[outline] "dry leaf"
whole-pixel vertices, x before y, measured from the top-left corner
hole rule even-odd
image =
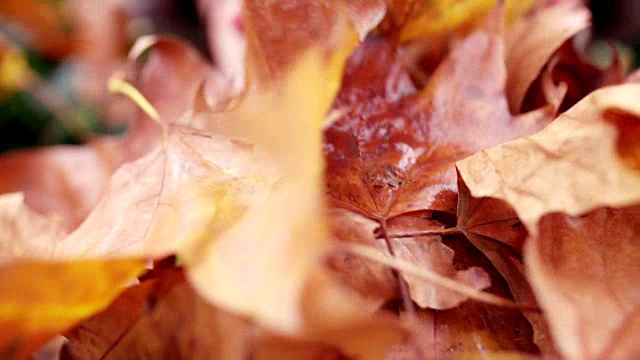
[[[199,297],[186,281],[180,271],[165,271],[151,274],[138,285],[127,290],[107,309],[84,322],[67,335],[70,341],[63,350],[61,359],[110,359],[135,358],[173,359],[245,359],[249,355],[251,335],[249,323],[241,318],[215,308]]]
[[[637,149],[638,110],[635,100],[640,93],[640,86],[629,84],[598,90],[577,104],[540,133],[484,151],[458,163],[460,174],[474,197],[491,197],[504,200],[511,205],[531,234],[525,245],[526,272],[538,300],[545,311],[557,348],[568,358],[595,358],[608,355],[618,341],[627,345],[630,354],[636,351],[634,346],[617,337],[626,325],[627,317],[632,318],[638,303],[636,292],[638,275],[637,222],[637,209],[597,209],[603,206],[624,206],[638,203],[639,179]],[[592,211],[581,218],[575,217],[588,211]]]
[[[521,223],[515,212],[508,204],[501,200],[493,198],[476,198],[472,197],[465,183],[459,178],[458,183],[459,192],[457,230],[462,232],[472,244],[484,253],[505,280],[516,302],[530,305],[537,304],[533,291],[526,277],[525,266],[522,257],[523,246],[528,234],[526,228]],[[543,315],[534,311],[522,312],[534,329],[533,340],[543,355],[555,357],[558,355],[553,343],[547,322]]]
[[[185,265],[189,279],[204,298],[213,303],[247,316],[272,329],[287,333],[299,333],[312,322],[337,326],[347,319],[358,317],[349,294],[322,279],[315,279],[328,238],[322,218],[323,204],[320,189],[322,170],[320,125],[338,84],[346,49],[338,48],[333,50],[315,50],[301,56],[298,64],[278,63],[260,90],[249,90],[237,108],[220,114],[194,114],[193,124],[206,124],[205,130],[172,125],[165,128],[163,146],[136,162],[125,165],[117,172],[103,200],[85,222],[59,246],[60,253],[67,256],[86,255],[116,257],[155,257],[177,252]],[[322,77],[327,80],[302,95],[298,91]],[[308,291],[317,291],[316,297],[303,301],[302,297]],[[255,54],[265,50],[258,48],[248,53]],[[336,29],[338,35],[346,32]]]
[[[496,5],[496,0],[450,0],[428,1],[421,0],[407,1],[389,1],[389,7],[390,15],[396,19],[395,23],[402,28],[400,34],[402,41],[408,41],[444,35],[451,32],[475,27],[474,25],[482,24],[482,20]],[[533,0],[516,1],[506,0],[506,9],[508,22],[514,20],[525,14],[534,4]]]
[[[640,96],[640,86],[632,84],[605,88],[594,92],[563,114],[544,130],[532,136],[516,140],[481,152],[457,164],[461,177],[475,198],[488,197],[503,199],[513,206],[518,216],[530,231],[535,231],[535,225],[543,214],[560,211],[570,215],[578,215],[600,206],[623,206],[640,201],[640,177],[638,171],[638,116],[640,112],[636,99]]]
[[[418,315],[421,325],[418,345],[424,349],[427,358],[438,357],[455,359],[460,358],[498,358],[503,357],[516,359],[536,355],[538,350],[532,339],[532,329],[522,312],[516,309],[509,309],[492,306],[473,301],[468,301],[455,308],[444,310],[419,310]],[[444,241],[456,252],[454,263],[457,269],[473,266],[479,266],[486,270],[491,276],[491,287],[486,291],[504,298],[511,298],[510,288],[498,272],[489,262],[490,257],[485,257],[468,241],[461,236],[447,236]]]
[[[121,152],[121,142],[116,139],[103,138],[82,146],[58,146],[41,149],[16,151],[0,156],[0,172],[3,176],[0,180],[0,193],[23,191],[27,205],[44,214],[57,214],[62,216],[67,230],[77,227],[98,202],[113,172],[124,160],[124,156]]]
[[[433,212],[454,213],[456,206],[456,188],[454,162],[483,148],[539,130],[548,121],[545,109],[516,118],[509,114],[504,93],[505,73],[500,10],[497,10],[487,24],[460,44],[440,66],[425,89],[416,94],[399,58],[397,44],[387,39],[367,39],[352,55],[346,69],[341,91],[334,102],[333,111],[338,117],[326,131],[324,150],[328,165],[326,177],[328,194],[333,206],[355,213],[350,224],[343,218],[335,222],[350,234],[344,241],[365,243],[410,261],[417,262],[433,271],[451,276],[482,289],[489,285],[480,268],[457,273],[451,265],[452,251],[440,243],[438,232],[444,226]],[[463,299],[458,296],[438,295],[432,284],[408,279],[414,300],[424,307],[446,308],[458,305]],[[363,295],[370,291],[388,293],[396,285],[379,283],[374,290],[361,287],[373,281],[358,279],[359,284],[352,283]],[[353,237],[367,232],[359,227],[374,228],[373,222],[379,224],[380,237],[370,233],[367,238],[358,239]],[[383,269],[362,270],[375,275],[379,280],[390,279]],[[340,264],[335,258],[331,265],[337,269],[352,269],[354,264]],[[419,236],[429,229],[435,236]],[[478,74],[470,78],[469,73]]]
[[[519,113],[527,91],[557,49],[566,41],[577,33],[590,25],[590,12],[581,2],[572,0],[562,2],[536,12],[516,24],[507,34],[506,38],[507,90],[509,105],[512,113]]]
[[[63,263],[53,255],[58,242],[66,233],[59,218],[43,216],[33,212],[25,206],[21,194],[8,194],[0,196],[0,226],[3,230],[0,240],[0,354],[4,358],[23,358],[39,348],[51,337],[86,317],[106,307],[122,288],[142,270],[142,263],[134,260],[117,260],[113,261],[85,260]]]
[[[640,210],[637,206],[619,209],[598,209],[580,217],[574,217],[556,213],[543,216],[536,233],[526,244],[525,257],[529,278],[548,319],[558,349],[569,359],[610,358],[617,352],[623,359],[640,352],[640,344],[629,339],[638,337],[625,328],[631,327],[640,305],[640,263]]]

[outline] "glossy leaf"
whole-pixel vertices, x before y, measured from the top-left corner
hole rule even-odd
[[[350,58],[340,92],[334,103],[333,111],[340,115],[325,132],[325,156],[328,165],[326,177],[327,193],[333,206],[353,212],[351,224],[343,218],[337,222],[350,234],[341,240],[367,244],[440,273],[481,288],[488,286],[481,269],[470,269],[466,272],[456,272],[451,265],[452,252],[441,243],[437,234],[446,224],[440,223],[434,213],[455,213],[457,199],[454,163],[480,149],[539,130],[549,121],[545,109],[515,118],[509,114],[504,89],[506,76],[500,10],[496,11],[484,26],[461,43],[440,66],[425,89],[417,94],[403,69],[396,42],[386,39],[371,39],[363,43]],[[414,300],[424,307],[447,308],[459,304],[463,299],[438,295],[432,285],[408,280]],[[375,229],[375,222],[379,225],[378,234],[368,234],[361,226]],[[387,293],[394,286],[379,284]],[[381,275],[381,269],[362,272]],[[430,231],[436,235],[420,237]],[[365,295],[369,289],[358,288]],[[340,262],[333,262],[334,267],[340,267]],[[350,264],[344,263],[345,268],[352,268]],[[469,73],[478,74],[470,78]]]

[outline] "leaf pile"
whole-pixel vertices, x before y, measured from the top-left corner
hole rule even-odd
[[[131,50],[131,72],[112,78],[111,88],[127,94],[144,109],[125,137],[103,139],[72,152],[56,149],[3,155],[0,204],[0,349],[1,358],[27,358],[56,335],[65,336],[43,348],[65,359],[176,358],[232,359],[391,358],[633,358],[640,355],[636,336],[640,317],[640,85],[626,82],[619,58],[604,70],[587,63],[573,36],[589,27],[589,11],[578,1],[385,1],[381,0],[280,2],[245,0],[237,45],[247,49],[229,57],[245,56],[243,69],[217,53],[218,67],[212,66],[181,39],[159,36],[141,37]],[[202,0],[203,12],[218,20],[211,4]],[[218,38],[212,37],[212,49],[226,48]],[[50,180],[33,180],[45,170]]]

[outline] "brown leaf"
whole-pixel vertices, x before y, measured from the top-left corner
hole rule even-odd
[[[640,95],[640,86],[631,84],[600,89],[593,93],[562,115],[544,130],[537,134],[483,151],[457,164],[461,176],[475,198],[492,197],[507,201],[515,210],[521,220],[530,231],[535,231],[537,222],[544,214],[559,211],[572,215],[577,215],[600,206],[622,206],[640,201],[640,177],[638,171],[638,117],[640,110],[635,99]]]
[[[331,354],[346,354],[370,359],[383,358],[388,348],[403,341],[407,334],[396,319],[380,316],[365,320],[359,323],[315,333],[306,334],[303,338],[290,338],[274,334],[250,321],[212,306],[198,295],[185,279],[179,270],[153,271],[143,278],[141,284],[129,288],[107,309],[89,319],[66,334],[70,342],[64,347],[62,359],[80,359],[93,358],[116,359],[124,357],[149,357],[163,359],[244,359],[251,356],[260,359],[303,359],[325,357]]]
[[[137,161],[123,166],[115,175],[107,193],[96,209],[78,229],[60,244],[59,250],[70,257],[79,254],[107,257],[157,257],[177,252],[187,268],[188,278],[205,299],[224,308],[255,319],[260,324],[283,333],[296,334],[313,324],[341,324],[359,316],[361,305],[347,292],[323,278],[318,269],[329,240],[321,214],[324,209],[319,188],[322,170],[320,125],[337,87],[347,49],[313,48],[302,49],[295,65],[286,63],[271,75],[278,77],[258,90],[251,86],[237,107],[225,112],[193,114],[186,127],[170,123],[163,127],[163,146]],[[301,301],[307,292],[316,292],[316,297]],[[317,86],[304,93],[298,91],[315,82]],[[200,124],[205,128],[197,129],[191,124]],[[259,53],[265,49],[255,49],[250,54]]]
[[[35,210],[44,214],[57,214],[62,216],[66,229],[70,230],[78,226],[96,204],[106,187],[112,172],[125,160],[121,150],[121,141],[114,139],[103,138],[84,146],[58,146],[41,149],[16,151],[0,156],[0,171],[3,175],[0,181],[0,193],[23,191],[27,205]]]
[[[555,341],[565,357],[572,359],[599,358],[612,358],[613,353],[627,357],[640,351],[638,343],[623,339],[633,336],[629,332],[637,315],[640,298],[637,290],[640,286],[640,210],[637,206],[619,209],[602,208],[579,217],[556,213],[542,216],[537,233],[526,243],[525,254],[528,274],[537,297],[548,318]]]
[[[461,175],[474,198],[491,197],[504,200],[511,205],[531,234],[525,246],[525,261],[527,274],[536,296],[547,316],[556,346],[568,358],[587,358],[604,356],[618,329],[624,326],[625,318],[632,315],[638,300],[633,291],[637,274],[637,212],[634,208],[593,210],[603,206],[621,206],[638,203],[639,181],[637,167],[637,122],[638,110],[634,99],[639,95],[640,87],[631,84],[601,89],[591,94],[538,134],[486,150],[457,164]],[[592,210],[582,218],[572,217]]]
[[[583,51],[574,42],[568,41],[558,49],[542,74],[531,86],[523,102],[521,110],[533,109],[548,103],[552,104],[561,112],[565,111],[586,96],[599,88],[606,86],[624,83],[624,67],[621,59],[615,48],[611,48],[613,53],[611,64],[607,67],[602,69],[590,63]]]
[[[246,58],[248,82],[251,86],[261,87],[282,81],[282,77],[306,49],[313,48],[323,49],[329,56],[333,52],[351,48],[351,44],[355,42],[357,34],[350,28],[344,25],[347,19],[345,2],[339,1],[330,2],[324,1],[305,1],[289,3],[267,1],[263,0],[253,0],[244,2],[244,23],[248,42]]]
[[[557,49],[567,40],[577,33],[590,25],[590,12],[581,1],[563,1],[556,5],[536,11],[528,17],[515,24],[513,28],[508,32],[506,37],[507,91],[510,110],[514,114],[519,113],[527,91]]]
[[[215,308],[199,297],[178,270],[166,273],[160,273],[123,293],[109,308],[89,319],[68,333],[67,337],[70,341],[63,350],[62,359],[110,359],[135,358],[174,359],[242,359],[249,355],[249,323],[243,319]]]
[[[427,358],[480,358],[484,357],[493,358],[525,358],[538,354],[538,349],[533,342],[532,328],[521,311],[493,306],[473,301],[468,301],[452,309],[440,310],[419,310],[418,315],[421,326],[421,331],[417,339]],[[488,258],[484,256],[470,243],[460,235],[445,237],[444,241],[455,251],[456,255],[454,262],[456,268],[479,266],[486,270],[491,277],[491,287],[486,291],[504,298],[511,298],[511,293],[509,287],[498,271],[493,267]]]
[[[474,246],[484,253],[508,284],[511,293],[518,303],[531,305],[537,304],[536,299],[527,279],[522,254],[523,246],[528,234],[526,228],[521,223],[515,212],[508,204],[501,200],[493,198],[476,198],[472,197],[466,185],[459,179],[458,183],[459,195],[457,229],[461,231]],[[534,332],[534,341],[544,356],[559,356],[553,344],[547,322],[542,314],[532,311],[526,311],[522,313],[531,324]]]
[[[436,232],[444,226],[433,212],[454,214],[457,201],[454,162],[483,148],[539,130],[547,122],[546,109],[515,118],[509,114],[504,90],[505,75],[501,17],[497,11],[487,24],[460,44],[440,66],[425,89],[417,94],[403,69],[396,44],[390,39],[367,39],[350,58],[339,94],[333,107],[339,118],[325,131],[325,156],[328,165],[326,174],[327,192],[333,206],[348,210],[379,224],[382,234],[379,241],[371,234],[365,239],[348,238],[342,240],[366,243],[411,261],[416,261],[438,273],[463,277],[465,282],[483,288],[487,284],[478,268],[456,273],[450,262],[452,252],[434,236],[421,239],[410,235],[412,230],[424,230],[415,226],[424,226]],[[419,285],[412,282],[412,293],[420,305],[439,308],[455,306],[461,301],[435,295],[433,285],[423,282]],[[348,231],[354,235],[367,232],[356,228],[367,223],[355,220]],[[379,274],[381,270],[370,270],[363,273]],[[379,284],[380,288],[394,288],[389,284]],[[339,268],[339,263],[334,261],[332,266]]]

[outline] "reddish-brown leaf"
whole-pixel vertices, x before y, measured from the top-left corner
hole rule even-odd
[[[525,256],[529,278],[548,319],[557,346],[567,358],[575,359],[596,358],[609,358],[616,353],[626,358],[640,351],[640,344],[629,339],[638,337],[632,333],[640,304],[640,242],[640,209],[636,206],[618,209],[606,208],[595,210],[581,217],[575,217],[557,213],[546,215],[541,219],[536,234],[527,242]]]
[[[577,104],[540,133],[486,150],[458,163],[460,173],[472,196],[499,204],[497,199],[506,200],[531,234],[525,244],[524,259],[527,277],[530,281],[536,297],[545,312],[556,347],[565,356],[571,358],[596,358],[609,355],[619,341],[631,354],[638,350],[625,338],[629,335],[627,327],[633,328],[633,319],[639,300],[635,290],[638,286],[638,207],[612,209],[601,206],[625,206],[637,204],[639,200],[640,179],[638,171],[638,111],[636,99],[640,94],[638,85],[628,84],[598,90]],[[502,231],[503,242],[514,246],[507,231]]]
[[[522,257],[523,246],[528,234],[515,212],[508,204],[501,200],[487,197],[481,198],[472,197],[466,185],[459,178],[458,185],[459,192],[457,229],[461,231],[474,246],[484,253],[508,284],[511,293],[516,301],[521,304],[533,305],[537,304],[533,291],[528,282]],[[553,344],[547,322],[541,313],[533,311],[524,311],[524,315],[531,324],[534,332],[534,341],[544,356],[557,356],[557,351]]]
[[[135,358],[174,359],[245,359],[249,354],[250,337],[248,321],[215,308],[198,296],[179,271],[150,273],[152,277],[135,286],[128,289],[105,310],[82,323],[66,335],[70,342],[62,350],[62,359],[112,359]]]
[[[358,227],[376,228],[359,219],[363,217],[380,225],[379,238],[370,233],[366,239],[344,239],[368,244],[393,253],[412,261],[418,261],[432,270],[448,276],[461,276],[463,281],[481,288],[488,285],[477,268],[464,273],[456,273],[447,259],[454,255],[436,236],[421,238],[410,234],[426,230],[439,231],[443,227],[433,212],[455,214],[457,196],[454,163],[478,150],[537,131],[548,122],[547,111],[543,110],[514,118],[509,114],[504,89],[506,76],[500,11],[496,10],[485,26],[462,42],[440,66],[425,89],[417,93],[403,69],[397,46],[392,40],[371,38],[361,44],[349,60],[340,92],[332,108],[338,118],[325,132],[324,152],[327,163],[327,193],[333,206],[355,213],[353,222],[338,221],[353,235],[368,233]],[[436,296],[430,284],[412,285],[413,298],[421,305],[439,308],[455,306],[462,300]],[[416,292],[432,295],[417,297]],[[385,249],[389,243],[392,249]]]

